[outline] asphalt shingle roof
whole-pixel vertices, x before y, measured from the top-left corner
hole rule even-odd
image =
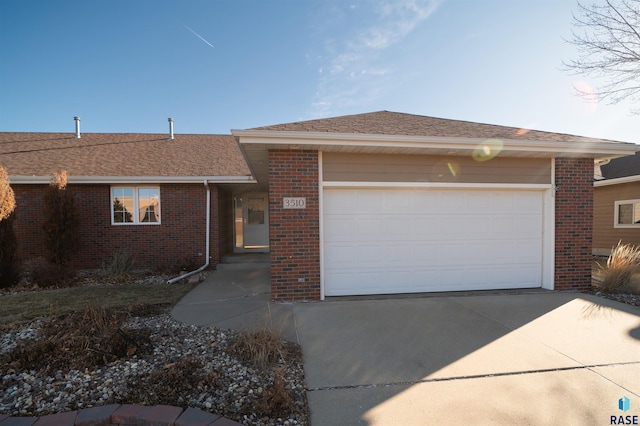
[[[250,130],[261,130],[311,132],[346,133],[444,137],[518,139],[524,140],[568,142],[572,141],[589,142],[616,142],[565,134],[470,122],[386,111],[368,113],[274,125],[255,128]]]
[[[10,176],[51,176],[55,171],[66,170],[69,176],[153,176],[170,177],[179,176],[188,177],[211,176],[246,176],[250,173],[243,156],[233,136],[229,135],[210,135],[176,134],[174,140],[169,140],[167,134],[123,134],[83,133],[78,140],[73,133],[0,133],[0,164],[6,168]]]
[[[612,179],[624,177],[640,175],[640,153],[636,153],[635,155],[627,156],[611,160],[608,164],[603,165],[600,167],[602,175],[605,179]]]

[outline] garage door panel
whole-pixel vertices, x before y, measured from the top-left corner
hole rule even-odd
[[[333,215],[324,219],[324,234],[328,241],[339,241],[340,239],[352,241],[355,236],[357,229],[357,221],[355,216],[347,215]]]
[[[356,248],[357,255],[356,257],[359,265],[368,266],[374,266],[384,262],[387,256],[387,247],[384,245],[377,245],[367,244]]]
[[[324,191],[324,262],[323,277],[326,295],[373,294],[505,288],[540,287],[542,282],[542,259],[543,191],[411,189],[329,189]]]

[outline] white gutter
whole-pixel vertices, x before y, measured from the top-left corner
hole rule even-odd
[[[488,140],[500,140],[504,144],[502,150],[512,152],[549,153],[560,154],[595,155],[613,157],[630,155],[640,150],[640,146],[630,143],[610,141],[588,140],[578,137],[573,140],[564,141],[542,140],[517,140],[506,138],[435,137],[429,136],[363,134],[293,131],[253,130],[232,130],[232,134],[238,138],[241,145],[249,144],[262,145],[297,145],[301,147],[310,145],[323,147],[340,146],[390,148],[439,149],[458,150],[473,150]]]
[[[257,183],[257,180],[251,176],[177,176],[68,176],[68,184],[129,184],[152,183],[201,183],[204,178],[206,182],[217,183],[242,184],[253,183]],[[49,184],[51,176],[29,176],[13,175],[8,177],[12,184]]]
[[[211,192],[208,181],[204,179],[204,184],[207,190],[206,211],[206,233],[205,231],[206,239],[206,261],[204,265],[197,269],[175,278],[168,280],[166,284],[172,284],[176,282],[189,277],[203,271],[209,266],[210,262],[210,206]]]
[[[595,181],[594,184],[595,187],[614,185],[618,184],[631,183],[640,181],[640,175],[629,176],[625,177],[608,179],[604,180]]]

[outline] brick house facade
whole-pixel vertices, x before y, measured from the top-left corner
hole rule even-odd
[[[110,185],[87,185],[69,185],[66,189],[73,194],[79,219],[79,250],[73,260],[76,268],[93,269],[108,265],[116,252],[128,253],[134,257],[137,264],[154,269],[174,269],[183,265],[201,265],[205,264],[206,208],[206,188],[201,184],[161,184],[162,220],[159,225],[134,225],[112,226],[110,211]],[[43,197],[45,185],[20,185],[13,185],[17,203],[14,226],[16,233],[20,236],[17,255],[19,259],[46,257],[42,227],[44,218]],[[211,184],[210,235],[210,264],[214,267],[219,262],[221,250],[226,250],[226,242],[220,238],[220,218],[219,187]]]
[[[233,131],[255,172],[260,164],[268,163],[269,169],[256,172],[256,179],[269,184],[271,275],[271,298],[278,301],[315,300],[338,294],[373,294],[396,291],[380,287],[359,291],[370,275],[374,281],[379,264],[367,258],[370,253],[387,253],[379,257],[380,264],[401,265],[396,271],[392,266],[383,271],[389,285],[399,271],[410,281],[412,274],[422,273],[420,264],[405,266],[393,258],[405,248],[400,237],[389,239],[389,233],[376,239],[374,226],[354,242],[331,235],[327,218],[337,217],[330,197],[375,195],[402,201],[404,196],[431,197],[434,192],[445,196],[486,194],[496,199],[533,200],[534,220],[537,235],[530,251],[521,249],[515,239],[516,256],[507,260],[517,266],[517,255],[532,253],[537,283],[531,286],[525,269],[515,279],[522,278],[514,287],[538,287],[560,290],[585,290],[590,288],[594,159],[627,155],[638,149],[635,145],[559,134],[384,112],[372,113]],[[330,237],[345,247],[341,255],[360,263],[360,269],[352,268],[327,249]],[[329,289],[332,265],[338,272],[334,276],[350,276],[347,289]],[[283,200],[288,197],[306,198],[306,208],[298,210],[283,209]],[[383,204],[389,203],[381,198],[372,216],[384,227],[394,223],[385,219]],[[349,233],[359,223],[342,218],[340,232]],[[397,245],[399,250],[381,250],[383,244]],[[492,288],[490,274],[480,288]],[[484,258],[481,253],[469,259],[469,264]],[[468,267],[463,257],[458,266],[461,271]],[[471,278],[465,289],[477,289]],[[497,257],[493,264],[498,269],[503,264]],[[415,291],[447,291],[445,285],[432,290]],[[446,224],[446,215],[435,218]],[[473,209],[488,206],[481,201]],[[440,270],[436,263],[428,273]],[[491,219],[480,223],[492,227]],[[502,253],[509,252],[508,245],[503,245]],[[510,231],[503,231],[502,235],[507,239]],[[460,252],[469,246],[462,242]],[[413,216],[421,220],[419,210]],[[398,292],[413,292],[405,288]],[[472,211],[467,217],[474,219]]]
[[[583,290],[589,288],[591,269],[594,161],[623,156],[639,151],[636,145],[568,135],[382,111],[370,113],[232,131],[230,135],[186,135],[114,134],[66,134],[0,133],[0,164],[6,167],[17,198],[16,223],[20,260],[43,256],[42,193],[52,173],[66,169],[80,218],[80,251],[74,260],[77,268],[100,268],[119,249],[133,254],[141,266],[165,268],[188,262],[215,268],[224,253],[270,252],[271,298],[277,301],[321,300],[330,296],[541,287],[560,290]],[[160,200],[160,219],[146,224],[136,203],[139,218],[124,224],[115,219],[118,212],[114,199],[119,187],[152,187]],[[284,205],[288,199],[300,200],[297,206]]]

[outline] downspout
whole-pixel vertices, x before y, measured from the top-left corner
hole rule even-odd
[[[210,207],[211,191],[207,180],[204,180],[204,184],[207,190],[206,205],[206,233],[205,231],[206,239],[206,261],[204,265],[197,269],[180,276],[167,281],[168,284],[172,284],[176,282],[201,272],[209,266],[210,260]]]

